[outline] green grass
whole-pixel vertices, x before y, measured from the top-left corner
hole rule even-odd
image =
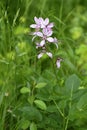
[[[86,0],[83,1],[79,0],[74,1],[72,0],[66,0],[66,2],[63,0],[17,0],[10,1],[12,0],[1,0],[0,3],[0,130],[87,130],[87,68],[87,34],[86,30],[87,18],[87,4]],[[32,44],[32,37],[30,34],[31,30],[29,26],[34,22],[34,16],[46,18],[47,17],[53,22],[55,23],[54,31],[54,35],[59,39],[59,47],[57,51],[54,46],[50,47],[54,55],[54,59],[52,60],[47,57],[44,57],[38,61],[37,57],[37,53],[34,42]],[[57,70],[55,62],[58,56],[64,59],[61,64],[61,68]]]

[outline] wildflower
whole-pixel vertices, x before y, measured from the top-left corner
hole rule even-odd
[[[43,20],[40,16],[40,18],[34,17],[35,24],[31,24],[30,26],[31,28],[40,29],[43,22]]]
[[[45,28],[44,28],[42,32],[37,32],[37,36],[41,37],[42,39],[42,41],[40,43],[41,46],[44,46],[46,42],[46,41],[52,43],[54,43],[58,49],[58,47],[57,42],[59,41],[55,38],[51,37],[51,36],[53,32],[51,29]]]
[[[42,17],[38,18],[35,16],[34,18],[35,24],[31,24],[30,26],[31,28],[35,28],[37,30],[41,28],[46,28],[44,27],[51,28],[55,25],[53,23],[49,23],[49,19],[47,18],[44,20]]]
[[[62,60],[61,58],[58,58],[56,62],[57,69],[58,67],[59,69],[61,65],[60,64]]]
[[[45,46],[43,46],[39,43],[36,43],[36,49],[40,48],[45,49]]]
[[[45,54],[49,56],[51,59],[53,56],[53,54],[51,52],[47,51],[47,47],[48,43],[52,43],[56,45],[57,49],[58,47],[58,41],[56,37],[53,38],[52,36],[53,32],[52,27],[53,29],[54,24],[49,22],[49,18],[44,19],[40,17],[41,18],[34,17],[35,24],[30,25],[30,27],[35,29],[35,30],[32,34],[33,36],[32,41],[37,37],[38,42],[37,40],[36,43],[36,49],[40,48],[41,50],[42,51],[38,54],[37,58],[38,56],[38,60],[39,59]]]
[[[43,46],[45,45],[46,41],[51,42],[55,41],[54,40],[54,38],[50,37],[52,34],[51,30],[50,32],[48,32],[44,33],[46,32],[41,33],[43,32],[39,32],[38,31],[37,36],[41,37],[42,41],[41,39],[40,45]]]

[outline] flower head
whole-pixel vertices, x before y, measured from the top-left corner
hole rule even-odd
[[[43,20],[40,16],[40,18],[38,18],[35,16],[34,18],[35,24],[31,24],[30,27],[33,28],[37,29],[41,28],[42,22],[43,24]]]
[[[58,58],[56,62],[57,69],[58,67],[59,69],[61,65],[60,64],[63,59],[59,58]]]
[[[39,53],[37,57],[38,57],[39,60],[44,54],[45,54],[49,56],[51,59],[53,56],[54,55],[50,52],[49,51],[47,46],[50,45],[47,43],[52,43],[56,45],[57,49],[58,47],[58,41],[56,37],[52,37],[53,32],[52,28],[54,27],[54,24],[49,22],[49,18],[43,19],[41,16],[40,18],[34,17],[35,24],[31,24],[30,27],[35,29],[36,30],[32,33],[33,37],[32,40],[33,42],[35,38],[37,38],[36,45],[36,49],[39,49],[40,47],[41,52]],[[59,66],[59,63],[57,59],[57,63],[58,65],[56,66]]]

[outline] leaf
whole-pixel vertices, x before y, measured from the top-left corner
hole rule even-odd
[[[41,100],[35,100],[34,102],[38,108],[43,109],[41,110],[46,110],[47,108],[45,103]]]
[[[0,93],[0,107],[3,102],[4,96],[4,94],[3,93]]]
[[[26,129],[30,126],[30,121],[26,120],[23,120],[22,125],[21,123],[21,128],[25,130]]]
[[[36,96],[32,95],[30,97],[29,95],[28,102],[32,105],[33,104],[35,97]]]
[[[48,84],[46,83],[39,83],[34,87],[37,88],[42,88],[46,86]]]
[[[19,57],[23,56],[27,54],[27,52],[23,52],[18,55]]]
[[[33,123],[35,122],[31,123],[30,128],[30,130],[37,130],[37,127],[35,123]]]
[[[77,91],[80,85],[80,79],[77,77],[78,76],[74,74],[70,76],[69,77],[66,81],[65,83],[66,89],[69,93],[72,91],[74,92]]]
[[[29,93],[30,93],[30,89],[26,87],[24,87],[20,89],[20,91],[22,94]]]
[[[51,104],[51,106],[50,104],[47,108],[47,112],[54,113],[52,112],[57,112],[57,110],[56,106]]]
[[[81,96],[77,104],[77,108],[81,111],[82,110],[86,107],[87,109],[87,93],[85,93],[85,94]]]
[[[20,113],[21,111],[22,116],[31,121],[32,120],[37,121],[41,121],[42,120],[42,116],[39,110],[38,111],[35,107],[31,106],[26,106],[19,109]]]

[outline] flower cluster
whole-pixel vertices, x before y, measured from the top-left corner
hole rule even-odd
[[[50,44],[48,43],[52,43],[55,44],[57,49],[58,49],[58,41],[56,37],[52,37],[53,32],[52,27],[53,29],[54,25],[53,23],[49,23],[49,19],[47,17],[44,21],[44,19],[40,17],[41,18],[34,17],[35,24],[31,24],[30,27],[36,30],[32,33],[33,37],[32,40],[33,42],[35,38],[39,38],[38,39],[35,44],[36,44],[36,49],[39,49],[40,47],[41,50],[39,54],[38,55],[38,59],[39,59],[45,54],[47,54],[51,59],[53,56],[53,54],[52,53],[48,51],[46,46]],[[60,64],[61,60],[58,59],[56,62],[57,68],[60,68]]]

